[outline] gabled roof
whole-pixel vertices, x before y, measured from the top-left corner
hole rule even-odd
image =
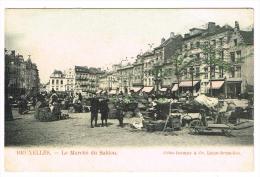
[[[253,44],[254,42],[254,32],[252,31],[239,31],[239,32],[241,35],[243,39],[246,44]]]

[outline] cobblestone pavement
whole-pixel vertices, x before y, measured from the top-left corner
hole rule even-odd
[[[125,119],[125,128],[117,127],[118,123],[117,119],[108,119],[109,127],[102,127],[90,128],[90,113],[70,113],[70,119],[50,122],[40,122],[34,119],[33,112],[25,115],[18,115],[17,110],[13,110],[13,114],[16,120],[12,121],[5,121],[5,146],[53,146],[57,147],[76,146],[123,146],[187,146],[212,146],[223,145],[227,146],[244,145],[253,145],[253,127],[246,129],[233,131],[232,134],[235,136],[229,137],[224,136],[219,132],[211,132],[210,134],[194,135],[189,134],[189,131],[186,127],[179,131],[169,132],[165,133],[161,132],[152,132],[152,133],[131,128],[129,124],[130,119]],[[99,125],[101,123],[99,114]]]

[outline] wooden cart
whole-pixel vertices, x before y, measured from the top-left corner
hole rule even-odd
[[[189,126],[189,130],[191,134],[199,134],[205,132],[213,131],[216,130],[220,130],[223,134],[227,136],[231,136],[232,131],[233,129],[234,128],[227,124],[212,124],[214,123],[210,124],[206,123],[206,125],[204,124],[202,120],[195,120],[191,121]]]

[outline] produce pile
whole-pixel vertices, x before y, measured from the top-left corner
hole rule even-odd
[[[36,120],[38,120],[42,122],[46,122],[51,121],[60,120],[69,118],[69,115],[61,113],[61,106],[58,104],[50,108],[46,103],[38,102],[36,104],[34,116]]]

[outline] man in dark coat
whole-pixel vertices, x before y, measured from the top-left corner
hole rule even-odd
[[[116,109],[116,116],[119,121],[119,126],[122,127],[124,126],[123,122],[124,114],[124,107],[122,98],[118,98],[115,105]]]
[[[97,126],[98,113],[99,109],[99,101],[97,97],[95,95],[91,100],[91,109],[90,107],[91,115],[91,128],[94,128],[93,123],[94,119],[95,121],[95,126]]]
[[[103,122],[105,119],[105,126],[107,126],[107,122],[109,110],[108,103],[108,99],[104,97],[104,99],[103,97],[100,101],[100,111],[101,115],[102,127],[104,126]]]

